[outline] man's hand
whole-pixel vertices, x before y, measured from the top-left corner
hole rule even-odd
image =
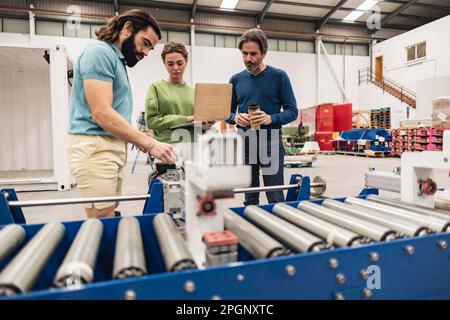
[[[204,121],[206,122],[202,122],[202,130],[205,131],[211,128],[211,126],[213,126],[214,125],[216,121]]]
[[[149,152],[153,157],[160,160],[164,163],[172,164],[173,163],[177,160],[177,156],[174,151],[172,145],[166,143],[160,142],[155,140],[155,144],[154,145]]]
[[[193,122],[194,118],[193,114],[192,116],[187,116],[186,119],[187,124],[188,123]]]
[[[160,142],[152,138],[151,134],[147,132],[141,133],[140,140],[141,142],[137,146],[139,150],[145,153],[151,148],[149,152],[152,156],[165,163],[173,163],[177,160],[177,156],[174,151],[172,145],[165,143]]]
[[[272,123],[272,119],[270,115],[267,114],[263,111],[255,111],[252,116],[251,119],[251,123],[252,123],[257,126],[260,125],[269,125]]]
[[[235,115],[235,119],[234,119],[237,124],[242,127],[246,127],[250,125],[250,119],[248,115],[249,114],[244,113],[240,113]]]

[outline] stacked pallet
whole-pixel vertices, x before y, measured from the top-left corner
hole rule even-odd
[[[371,127],[373,128],[386,129],[390,129],[391,125],[391,115],[390,108],[383,108],[379,109],[375,109],[371,110]]]
[[[404,152],[438,151],[442,151],[443,139],[443,131],[448,129],[436,128],[418,128],[414,129],[398,129],[392,130],[392,145],[391,154],[395,156],[400,156]]]
[[[375,109],[371,110],[370,119],[371,127],[373,128],[386,129],[390,129],[391,127],[391,113],[390,108],[381,108],[379,109]]]

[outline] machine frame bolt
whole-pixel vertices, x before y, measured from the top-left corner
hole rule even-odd
[[[189,280],[185,282],[184,286],[184,290],[189,293],[193,293],[196,289],[195,283],[193,281]]]
[[[242,274],[238,274],[237,277],[237,281],[241,281],[240,282],[245,280],[245,276]]]
[[[379,254],[376,252],[371,252],[369,255],[371,261],[375,261],[374,262],[379,260]]]
[[[370,299],[371,298],[373,294],[372,290],[371,290],[367,288],[364,288],[362,292],[364,297],[368,299]]]
[[[339,261],[337,259],[333,258],[332,258],[330,259],[329,260],[329,267],[333,269],[337,269],[339,266]]]
[[[344,274],[340,273],[336,275],[336,279],[338,283],[342,285],[343,284],[346,282],[346,278]]]
[[[295,275],[296,273],[296,268],[292,265],[287,265],[285,268],[286,274],[291,277]]]
[[[125,300],[136,300],[136,292],[134,290],[130,289],[126,291],[124,295]]]
[[[409,255],[415,254],[414,253],[415,249],[414,248],[412,245],[407,245],[405,248],[406,253]]]
[[[335,296],[335,300],[345,300],[345,296],[341,293],[336,293]]]
[[[361,278],[364,280],[367,280],[369,276],[369,274],[367,270],[365,269],[364,269],[360,271]]]
[[[444,240],[440,240],[438,244],[440,248],[444,250],[448,247],[448,243]]]

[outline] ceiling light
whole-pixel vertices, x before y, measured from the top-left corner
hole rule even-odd
[[[234,9],[236,6],[239,0],[223,0],[221,4],[220,8],[227,9]]]
[[[352,22],[356,20],[379,2],[379,0],[367,0],[363,2],[363,3],[350,13],[344,18],[343,17],[343,21]]]

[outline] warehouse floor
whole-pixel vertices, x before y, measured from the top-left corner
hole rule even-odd
[[[313,177],[318,175],[324,178],[327,184],[327,189],[325,196],[333,198],[358,195],[364,185],[364,174],[371,165],[381,171],[391,171],[396,167],[400,166],[400,158],[372,158],[336,155],[319,155],[312,168],[290,169],[285,169],[285,184],[289,183],[290,175],[296,173]],[[28,208],[23,208],[28,223],[42,223],[52,221],[64,221],[85,219],[83,205],[67,205],[63,206],[52,206]],[[135,173],[131,176],[131,162],[125,169],[123,195],[139,195],[147,192],[146,184],[148,168],[142,163],[137,165]],[[18,195],[20,200],[75,198],[80,196],[76,187],[70,191],[64,192],[25,192]],[[119,208],[123,215],[136,215],[142,212],[144,201],[122,202]],[[242,206],[243,195],[238,195],[233,199],[224,200],[228,207]],[[450,187],[448,174],[442,174],[436,179],[440,187]],[[380,194],[393,197],[399,197],[398,193],[386,192]],[[266,196],[261,195],[261,204],[267,203]]]

